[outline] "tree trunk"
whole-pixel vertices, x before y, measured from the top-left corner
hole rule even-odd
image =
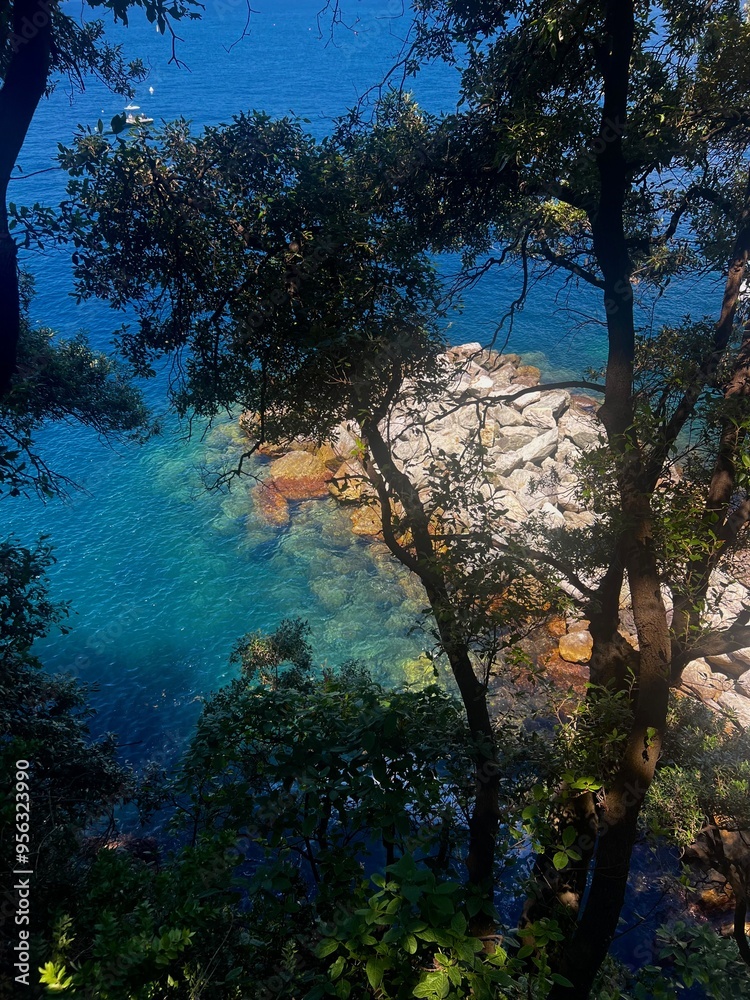
[[[396,466],[375,419],[364,419],[361,423],[362,435],[375,466],[367,462],[366,468],[378,492],[385,540],[394,555],[422,581],[435,619],[442,646],[448,659],[462,699],[470,732],[475,745],[475,800],[469,825],[469,846],[466,864],[470,882],[480,888],[489,903],[493,899],[495,850],[499,818],[498,800],[499,782],[494,735],[487,702],[486,687],[476,678],[466,638],[462,635],[448,587],[438,564],[429,527],[429,519],[414,483]],[[411,552],[398,543],[391,526],[391,496],[398,499],[405,511],[407,524],[414,540]],[[472,933],[485,934],[494,930],[494,925],[487,915],[479,914],[472,924]]]
[[[0,398],[7,394],[16,365],[18,340],[20,332],[20,308],[16,245],[8,227],[7,194],[10,178],[37,106],[45,91],[50,67],[52,44],[52,19],[56,0],[14,0],[12,13],[11,56],[0,93],[0,238]]]
[[[668,703],[670,640],[660,586],[650,507],[651,493],[645,486],[645,467],[634,427],[633,386],[635,335],[630,262],[624,225],[624,205],[629,182],[621,138],[627,117],[627,101],[634,32],[633,0],[610,0],[606,5],[605,43],[598,54],[604,82],[604,101],[597,162],[600,184],[598,205],[592,223],[595,252],[603,275],[609,346],[605,398],[600,414],[616,464],[624,531],[611,561],[613,580],[617,579],[619,559],[627,574],[640,650],[633,723],[616,777],[606,791],[606,803],[601,812],[592,879],[584,910],[559,966],[559,971],[574,984],[575,997],[586,997],[614,938],[626,890],[639,813],[654,772],[666,720]],[[568,989],[557,986],[550,995],[556,1000],[572,995]],[[603,627],[598,641],[605,646],[612,638]],[[616,122],[622,127],[606,132],[607,122]]]

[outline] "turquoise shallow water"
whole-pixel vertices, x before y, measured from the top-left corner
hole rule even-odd
[[[224,495],[203,493],[197,467],[235,454],[239,443],[233,421],[187,443],[174,418],[165,414],[163,434],[141,448],[105,445],[80,428],[54,427],[42,434],[40,444],[50,463],[85,488],[67,502],[44,505],[35,499],[4,502],[4,531],[29,542],[43,533],[51,535],[58,561],[52,573],[54,595],[72,602],[71,634],[50,636],[39,647],[49,669],[71,671],[99,686],[97,728],[117,730],[135,760],[172,753],[182,743],[199,708],[198,698],[228,677],[227,657],[236,638],[248,630],[273,628],[283,617],[301,615],[311,622],[318,659],[332,663],[356,657],[369,664],[383,681],[402,681],[404,662],[417,656],[430,639],[411,631],[423,602],[418,590],[383,550],[351,535],[347,515],[330,500],[298,504],[288,530],[269,529],[253,515],[249,482]],[[265,3],[252,20],[250,36],[226,52],[244,25],[245,5],[226,0],[208,5],[203,21],[185,26],[179,52],[192,71],[167,65],[168,44],[145,23],[111,31],[152,64],[151,76],[139,90],[137,101],[153,118],[191,117],[197,126],[228,120],[233,112],[253,107],[283,115],[291,110],[310,119],[310,128],[318,135],[384,72],[399,46],[401,4],[363,0],[348,7],[360,20],[353,30],[339,29],[335,45],[320,38],[316,16],[321,0],[283,0],[283,5]],[[604,339],[598,326],[575,327],[576,317],[556,311],[557,285],[539,286],[517,322],[508,348],[525,353],[549,375],[570,375],[603,359]],[[65,254],[25,255],[24,264],[39,280],[34,316],[68,335],[83,327],[102,348],[121,320],[100,303],[74,304]],[[26,172],[48,168],[58,141],[69,141],[77,122],[107,121],[123,104],[96,84],[72,102],[64,84],[40,109],[21,158]],[[518,276],[510,269],[473,289],[448,333],[453,342],[488,340],[518,287]],[[424,73],[413,86],[418,99],[433,111],[454,107],[457,78],[439,66]],[[15,182],[12,198],[20,202],[60,200],[65,178],[53,171]],[[707,286],[683,289],[680,298],[699,312]],[[163,378],[147,386],[155,411],[165,411]]]

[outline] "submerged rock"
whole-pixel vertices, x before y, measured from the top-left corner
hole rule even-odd
[[[278,527],[286,527],[290,520],[290,513],[287,500],[278,490],[264,483],[260,483],[250,492],[257,512],[264,520],[268,524]]]

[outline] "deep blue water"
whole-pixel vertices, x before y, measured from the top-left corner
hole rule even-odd
[[[419,593],[382,550],[350,535],[347,516],[331,501],[300,504],[287,531],[270,530],[253,512],[247,484],[226,495],[205,495],[196,466],[235,454],[240,442],[232,421],[213,429],[204,439],[186,442],[174,418],[166,414],[164,434],[143,447],[108,447],[81,429],[55,426],[39,439],[49,463],[85,488],[68,502],[5,501],[3,530],[29,542],[43,532],[51,535],[58,561],[52,575],[55,595],[72,602],[71,634],[44,640],[39,649],[49,669],[72,671],[100,686],[98,727],[117,731],[136,759],[170,753],[183,741],[198,710],[196,699],[228,677],[227,657],[235,639],[246,631],[272,628],[281,618],[297,614],[310,619],[318,658],[332,662],[359,656],[385,681],[403,680],[404,662],[418,655],[427,639],[409,632],[422,603]],[[112,26],[109,34],[151,65],[150,77],[138,90],[136,101],[156,121],[184,115],[198,127],[229,120],[233,113],[251,108],[306,117],[317,136],[385,74],[398,52],[406,25],[399,0],[349,0],[350,30],[340,26],[331,42],[325,20],[316,20],[323,0],[256,1],[248,36],[238,42],[246,16],[244,0],[209,1],[202,20],[179,28],[178,54],[190,70],[169,64],[169,43],[135,12],[131,27]],[[571,375],[603,360],[604,338],[599,325],[578,326],[580,318],[560,309],[559,285],[538,285],[516,323],[508,349],[525,353],[549,375]],[[23,264],[38,278],[33,317],[67,335],[86,328],[96,346],[106,347],[121,319],[100,302],[74,304],[65,254],[23,255]],[[64,81],[39,110],[20,159],[26,173],[51,167],[58,142],[69,142],[78,123],[94,124],[121,111],[124,102],[93,82],[83,94],[72,94]],[[449,333],[452,341],[489,340],[518,287],[518,274],[511,269],[487,279],[469,294]],[[454,109],[458,82],[452,69],[428,67],[409,88],[430,111]],[[53,170],[13,182],[12,200],[58,202],[66,179]],[[660,305],[665,316],[687,306],[693,313],[713,311],[717,299],[705,282]],[[155,411],[165,412],[163,379],[147,387]]]

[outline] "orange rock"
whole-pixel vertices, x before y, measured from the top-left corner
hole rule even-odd
[[[555,638],[559,638],[567,633],[567,624],[564,618],[556,616],[547,621],[546,626],[548,633]]]
[[[269,477],[266,483],[267,488],[274,490],[287,500],[298,500],[318,498],[328,496],[328,484],[332,475],[322,458],[307,451],[295,450],[286,454],[272,462],[269,469]]]
[[[339,464],[340,464],[340,459],[330,443],[324,442],[316,451],[316,456],[321,459],[327,467],[332,468]]]
[[[540,663],[557,688],[564,690],[571,688],[582,697],[586,690],[586,684],[589,679],[589,669],[585,666],[571,663],[563,659],[555,649],[540,657]]]
[[[268,480],[267,485],[287,500],[300,500],[321,498],[328,496],[328,489],[327,480],[315,477],[301,478],[275,478]]]
[[[578,630],[559,637],[559,652],[562,659],[575,664],[586,663],[590,660],[593,647],[593,641],[590,633],[585,630]]]
[[[373,494],[372,489],[361,464],[355,460],[348,460],[340,465],[328,485],[329,492],[337,499],[343,502],[361,502],[366,494]]]

